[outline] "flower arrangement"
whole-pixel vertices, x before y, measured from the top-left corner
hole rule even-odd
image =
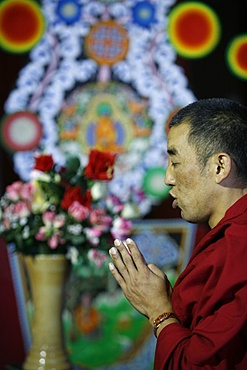
[[[122,216],[124,205],[120,203],[117,197],[109,194],[106,183],[113,178],[114,170],[115,154],[107,153],[93,150],[89,153],[88,164],[83,168],[79,158],[75,156],[68,156],[64,166],[55,163],[52,155],[40,154],[34,158],[35,163],[28,182],[17,181],[8,186],[0,202],[0,233],[8,243],[14,243],[14,250],[26,255],[47,254],[65,254],[75,264],[80,257],[84,262],[92,261],[96,266],[100,266],[107,258],[106,251],[114,238],[125,238],[131,230],[131,222]]]

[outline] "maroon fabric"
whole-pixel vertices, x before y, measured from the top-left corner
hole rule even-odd
[[[247,194],[232,206],[218,225],[205,236],[194,250],[188,265],[176,282],[173,293],[172,302],[174,311],[182,324],[174,323],[169,325],[162,330],[157,341],[154,370],[196,370],[200,369],[209,370],[247,370],[247,364]]]
[[[25,357],[24,345],[18,314],[16,299],[8,257],[7,250],[4,242],[0,238],[0,369],[3,370],[6,364],[21,364]]]

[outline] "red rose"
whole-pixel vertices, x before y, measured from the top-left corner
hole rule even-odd
[[[86,194],[82,194],[81,188],[79,186],[75,186],[73,187],[68,187],[65,191],[64,196],[61,202],[61,206],[63,209],[68,210],[68,209],[72,203],[76,201],[88,208],[90,209],[92,200],[90,190],[88,190],[84,193]]]
[[[88,188],[84,194],[81,199],[81,204],[89,209],[91,209],[92,199],[91,192]]]
[[[85,169],[85,174],[89,179],[100,180],[110,180],[113,178],[114,168],[113,168],[115,160],[116,154],[101,152],[97,150],[92,150],[89,155],[89,162]]]
[[[50,172],[54,165],[54,163],[53,159],[51,155],[40,155],[42,156],[35,157],[35,162],[34,169],[37,170],[44,172]]]

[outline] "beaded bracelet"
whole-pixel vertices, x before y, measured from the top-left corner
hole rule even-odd
[[[179,321],[173,312],[166,312],[164,313],[163,313],[154,320],[153,324],[154,328],[153,327],[154,333],[154,334],[157,338],[157,330],[161,324],[161,323],[170,318],[174,318],[178,320]]]

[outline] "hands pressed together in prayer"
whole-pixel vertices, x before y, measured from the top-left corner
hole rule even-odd
[[[143,256],[132,239],[128,239],[124,242],[118,239],[113,242],[115,246],[111,248],[109,252],[114,263],[110,262],[109,269],[121,288],[125,296],[135,309],[148,318],[151,325],[158,316],[165,312],[172,312],[172,306],[171,302],[172,288],[166,276],[158,267],[153,264],[147,264]],[[170,318],[167,322],[162,324],[162,327],[172,322],[177,322],[175,318]]]

